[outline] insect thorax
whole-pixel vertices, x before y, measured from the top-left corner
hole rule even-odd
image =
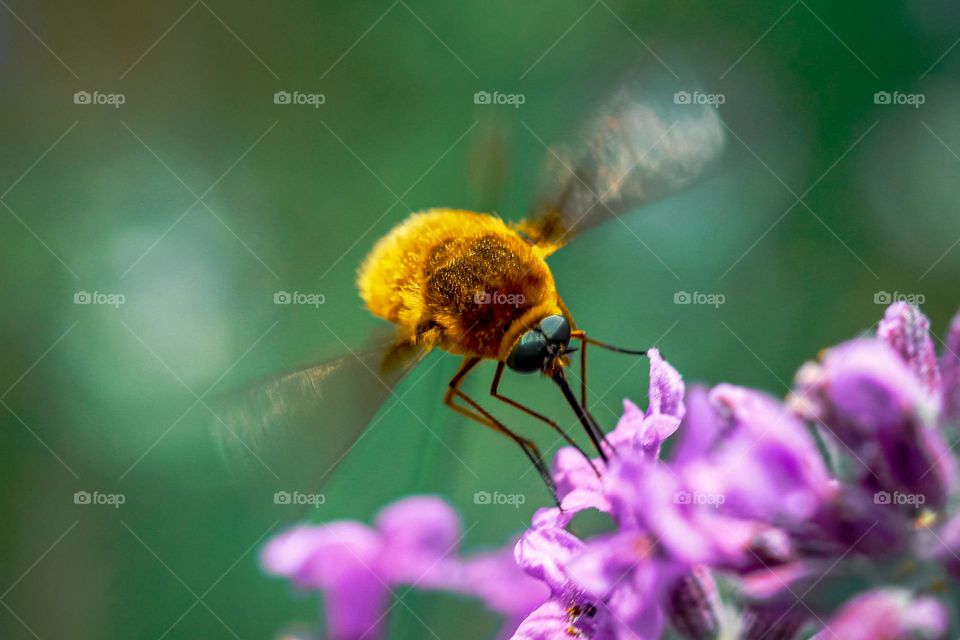
[[[555,294],[553,279],[543,260],[534,254],[524,240],[514,234],[492,234],[450,238],[434,246],[424,266],[424,299],[429,317],[424,319],[443,333],[442,346],[450,351],[496,357],[503,337],[513,323],[529,310]]]

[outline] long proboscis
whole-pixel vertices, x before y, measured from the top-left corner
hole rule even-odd
[[[559,386],[562,393],[583,427],[602,460],[607,463],[608,459],[607,454],[603,447],[605,440],[605,435],[599,426],[583,405],[578,401],[567,381],[563,369],[559,367],[550,377]]]

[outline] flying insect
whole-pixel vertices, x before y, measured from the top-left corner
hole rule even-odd
[[[605,444],[603,431],[587,406],[587,345],[639,355],[645,351],[622,349],[595,339],[576,323],[557,286],[546,259],[588,229],[690,185],[708,173],[723,151],[726,131],[715,108],[691,100],[671,82],[655,82],[643,74],[623,83],[587,122],[579,141],[568,147],[548,150],[544,186],[525,220],[511,224],[494,214],[452,209],[433,209],[413,214],[381,238],[358,269],[358,291],[369,312],[393,324],[396,331],[385,346],[358,351],[254,385],[221,418],[224,427],[247,447],[248,439],[262,439],[267,445],[278,442],[278,428],[297,434],[294,456],[324,456],[320,467],[340,460],[399,382],[433,348],[462,357],[462,364],[444,391],[445,405],[511,439],[523,450],[555,496],[551,475],[535,443],[517,434],[462,388],[463,382],[484,359],[497,363],[489,396],[540,420],[588,457],[556,421],[499,392],[505,371],[542,375],[556,384],[601,459],[606,460],[613,450]],[[573,352],[580,350],[580,398],[572,390],[566,374]]]

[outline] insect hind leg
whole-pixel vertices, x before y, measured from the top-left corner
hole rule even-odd
[[[453,410],[513,440],[523,451],[535,468],[559,508],[560,503],[555,484],[538,448],[534,442],[515,433],[495,418],[470,396],[461,390],[460,386],[467,375],[480,361],[480,357],[467,357],[461,367],[449,383],[444,399],[444,404]],[[463,406],[454,402],[458,397],[467,403],[469,407]]]

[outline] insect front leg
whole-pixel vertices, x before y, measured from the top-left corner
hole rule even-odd
[[[458,371],[448,384],[448,389],[444,398],[444,404],[459,413],[510,438],[520,447],[536,469],[558,506],[560,506],[555,484],[538,448],[533,442],[513,432],[495,418],[472,398],[459,388],[467,375],[482,359],[478,357],[467,357]],[[458,397],[467,403],[469,407],[463,406],[454,402]]]
[[[590,457],[555,421],[532,409],[518,402],[499,393],[499,386],[506,364],[503,362],[498,362],[496,370],[491,386],[490,392],[491,396],[509,405],[514,407],[535,418],[545,423],[560,435],[566,443],[574,448],[582,455],[596,475],[600,478],[600,474]]]

